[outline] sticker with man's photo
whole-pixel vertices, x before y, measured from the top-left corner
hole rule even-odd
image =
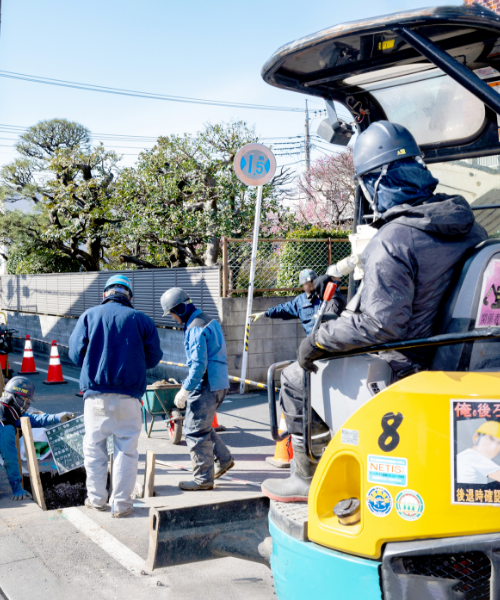
[[[472,402],[465,400],[451,400],[452,480],[452,503],[467,504],[500,505],[500,400],[480,400]]]

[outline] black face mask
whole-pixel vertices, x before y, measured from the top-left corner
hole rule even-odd
[[[25,397],[20,396],[13,394],[9,394],[2,397],[0,400],[12,408],[19,416],[19,418],[27,412],[30,407],[30,399]]]

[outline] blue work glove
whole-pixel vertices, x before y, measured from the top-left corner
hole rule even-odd
[[[62,413],[58,413],[55,415],[58,419],[60,423],[63,423],[75,418],[77,416],[73,413],[67,412],[60,412]]]
[[[21,488],[13,492],[12,500],[16,501],[20,501],[25,499],[27,498],[31,499],[32,497],[31,493]]]

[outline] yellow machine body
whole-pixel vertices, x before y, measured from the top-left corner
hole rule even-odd
[[[309,494],[308,539],[322,546],[364,557],[379,558],[384,543],[388,542],[500,532],[500,490],[484,494],[463,486],[457,492],[457,484],[453,485],[454,470],[453,426],[458,401],[468,410],[483,400],[488,410],[500,412],[500,372],[421,372],[395,383],[378,394],[351,416],[333,438],[318,465]],[[356,525],[341,525],[333,510],[339,501],[354,497],[361,501],[361,520]],[[376,496],[381,500],[374,511]]]

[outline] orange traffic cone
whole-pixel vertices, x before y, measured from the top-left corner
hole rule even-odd
[[[49,362],[49,367],[48,371],[47,380],[42,383],[48,385],[63,384],[67,384],[67,381],[64,380],[59,356],[57,348],[57,344],[55,340],[53,340],[51,350]]]
[[[226,431],[226,427],[218,424],[217,415],[216,413],[215,413],[213,421],[212,426],[215,431],[220,432]]]
[[[24,351],[22,365],[19,374],[37,374],[38,372],[36,369],[34,357],[31,342],[30,335],[26,335],[26,338]]]
[[[274,457],[266,457],[266,462],[278,468],[289,468],[291,460],[293,457],[293,450],[291,442],[291,437],[276,443],[275,453]],[[280,434],[287,430],[284,416],[282,413],[281,416],[280,423],[278,431]]]

